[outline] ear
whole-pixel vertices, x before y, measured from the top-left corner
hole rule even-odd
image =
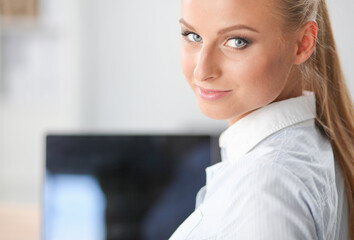
[[[298,32],[298,36],[296,53],[295,57],[294,64],[301,64],[310,58],[315,48],[318,30],[318,26],[316,22],[312,20],[306,23]]]

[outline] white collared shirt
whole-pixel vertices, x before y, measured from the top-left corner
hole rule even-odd
[[[309,239],[330,240],[341,240],[348,239],[348,212],[347,199],[341,174],[337,165],[334,161],[332,149],[329,140],[318,129],[315,124],[316,109],[315,96],[310,92],[304,92],[303,96],[273,103],[251,113],[238,121],[223,132],[219,139],[222,161],[207,168],[206,173],[207,177],[206,184],[198,193],[196,197],[196,209],[179,227],[170,238],[170,240],[194,239],[196,240],[213,239],[268,240],[305,240]]]

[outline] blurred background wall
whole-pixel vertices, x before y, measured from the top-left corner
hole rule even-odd
[[[47,133],[79,133],[96,132],[112,134],[121,132],[130,133],[189,133],[193,132],[217,134],[227,127],[227,123],[208,119],[200,113],[195,99],[184,78],[180,67],[179,56],[180,33],[178,21],[179,17],[179,1],[153,0],[149,1],[113,0],[43,0],[38,2],[38,16],[36,20],[2,21],[0,30],[0,202],[33,205],[39,209],[45,156],[45,137]],[[352,28],[354,21],[354,2],[350,0],[328,0],[333,27],[345,75],[353,97],[354,95],[354,32]]]

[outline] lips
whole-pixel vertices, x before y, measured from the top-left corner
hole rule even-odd
[[[201,98],[208,101],[215,101],[220,99],[228,95],[233,90],[221,90],[207,89],[197,86],[198,90],[198,92]]]

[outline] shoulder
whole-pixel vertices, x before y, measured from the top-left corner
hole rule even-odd
[[[300,125],[287,128],[276,133],[264,140],[243,157],[243,162],[248,164],[247,173],[244,174],[242,182],[246,186],[243,192],[250,196],[244,204],[252,202],[257,206],[261,206],[271,208],[275,202],[279,202],[279,206],[285,211],[292,211],[297,214],[299,219],[303,218],[313,222],[317,230],[325,231],[331,218],[335,217],[336,206],[338,199],[336,188],[335,175],[335,165],[331,146],[329,141],[317,128],[311,125]]]
[[[296,181],[310,192],[314,200],[321,204],[324,199],[328,200],[328,196],[335,186],[335,166],[332,148],[329,141],[317,128],[312,122],[304,124],[295,125],[282,130],[272,135],[258,144],[257,146],[244,156],[244,162],[251,162],[249,169],[251,174],[257,174],[268,173],[275,178],[281,178],[285,175],[292,176]]]
[[[315,125],[311,123],[295,125],[282,130],[272,135],[258,144],[258,145],[244,156],[244,162],[251,162],[250,172],[259,168],[269,168],[269,172],[274,168],[283,170],[279,172],[287,172],[297,178],[310,188],[322,188],[323,185],[330,186],[335,183],[335,169],[333,153],[331,145],[328,139],[319,131]]]

